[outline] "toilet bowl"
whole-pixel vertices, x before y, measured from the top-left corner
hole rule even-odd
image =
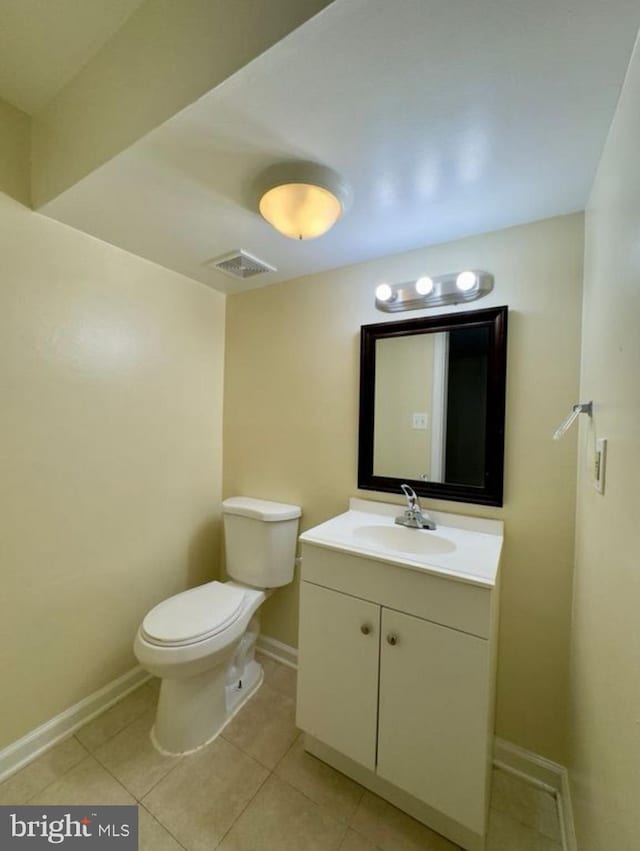
[[[253,656],[259,631],[259,608],[273,590],[293,580],[298,522],[300,507],[245,497],[234,497],[223,502],[227,572],[233,578],[227,582],[214,581],[180,593],[158,604],[144,618],[134,641],[134,652],[141,666],[161,680],[159,702],[151,737],[156,749],[167,754],[185,754],[211,742],[262,682],[264,672]]]

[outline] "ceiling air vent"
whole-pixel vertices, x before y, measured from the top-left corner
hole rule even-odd
[[[274,267],[262,261],[243,250],[236,250],[206,263],[206,265],[219,270],[228,275],[237,278],[246,279],[266,272],[277,271]]]

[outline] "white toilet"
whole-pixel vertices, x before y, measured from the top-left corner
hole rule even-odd
[[[182,754],[195,750],[213,739],[263,681],[262,667],[254,659],[255,644],[259,631],[258,609],[273,589],[290,583],[293,578],[300,507],[247,497],[234,497],[223,501],[226,571],[233,581],[223,583],[215,581],[180,593],[157,605],[145,617],[134,641],[134,654],[145,669],[162,680],[155,724],[151,734],[154,745],[163,753]]]

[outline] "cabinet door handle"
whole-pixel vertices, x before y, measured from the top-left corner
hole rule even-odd
[[[387,636],[387,641],[389,645],[395,646],[398,642],[398,638],[397,634],[393,633],[389,633]]]
[[[371,629],[370,625],[365,623],[361,625],[360,629],[362,634],[366,635],[370,635]]]

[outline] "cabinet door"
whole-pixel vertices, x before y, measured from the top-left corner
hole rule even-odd
[[[485,833],[488,770],[489,683],[490,679],[488,643],[483,639],[384,608],[382,614],[378,756],[378,773],[387,780],[476,832]]]
[[[300,612],[297,725],[321,741],[370,769],[375,770],[380,613],[380,606],[306,582],[301,582]]]

